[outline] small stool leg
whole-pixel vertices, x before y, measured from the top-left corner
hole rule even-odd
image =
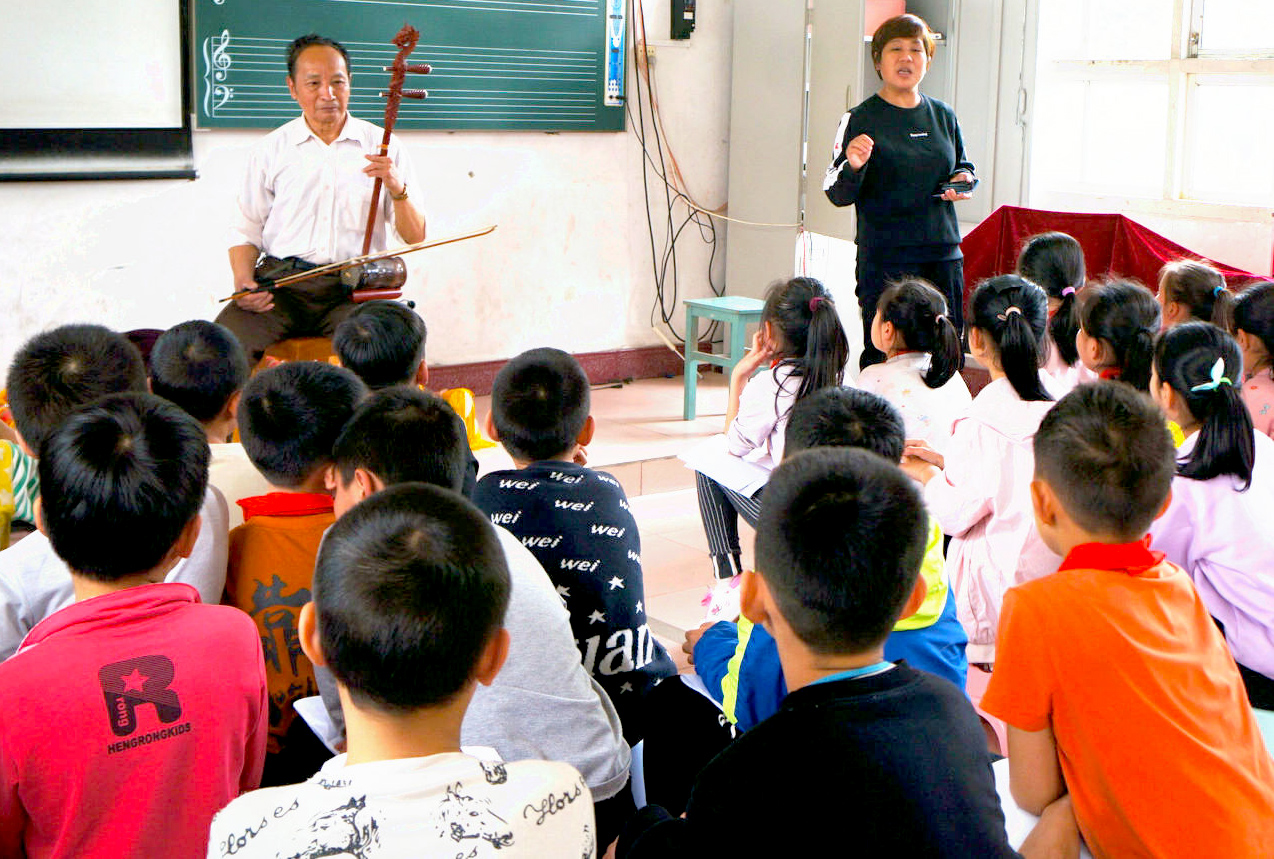
[[[734,319],[730,324],[729,368],[728,372],[732,372],[734,367],[744,356],[747,346],[747,340],[746,323],[741,319]]]
[[[685,355],[683,387],[683,420],[694,420],[697,415],[696,406],[697,384],[697,369],[699,362],[690,357],[691,353],[697,351],[697,325],[698,319],[693,307],[687,304],[686,313],[685,344],[684,349]]]

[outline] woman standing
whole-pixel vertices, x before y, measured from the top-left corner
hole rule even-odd
[[[949,106],[918,91],[935,51],[934,36],[923,19],[907,13],[885,21],[874,34],[871,45],[873,64],[882,83],[880,91],[843,115],[836,133],[834,159],[825,176],[824,191],[835,206],[857,205],[857,294],[864,327],[864,348],[859,368],[883,361],[884,355],[871,344],[870,330],[878,299],[888,283],[906,276],[918,276],[934,284],[946,298],[956,330],[963,333],[963,259],[953,201],[971,198],[975,167],[966,156],[957,118]],[[968,183],[962,188],[943,187],[952,182]]]

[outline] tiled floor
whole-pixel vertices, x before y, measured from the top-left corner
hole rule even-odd
[[[686,666],[680,646],[685,630],[696,628],[704,616],[703,598],[714,583],[704,533],[699,517],[692,473],[676,457],[709,436],[722,431],[727,391],[725,376],[705,372],[698,388],[696,420],[682,421],[682,377],[642,380],[617,387],[594,389],[591,409],[597,424],[594,441],[588,448],[589,466],[611,472],[623,484],[641,532],[647,614],[653,631],[681,667]],[[477,452],[482,473],[512,467],[511,461],[501,447]],[[741,522],[745,563],[752,562],[751,531]],[[489,412],[489,397],[477,398],[479,420]]]

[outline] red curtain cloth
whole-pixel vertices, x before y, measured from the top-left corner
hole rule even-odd
[[[1029,236],[1050,231],[1060,231],[1073,236],[1083,248],[1088,278],[1108,276],[1135,277],[1155,291],[1160,268],[1168,261],[1187,257],[1206,260],[1221,272],[1232,289],[1260,277],[1203,257],[1159,235],[1122,215],[1054,212],[1002,205],[966,236],[962,243],[966,297],[981,280],[995,275],[1013,272],[1021,247]]]

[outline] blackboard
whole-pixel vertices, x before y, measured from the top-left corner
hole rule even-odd
[[[428,89],[426,101],[403,99],[397,129],[616,131],[624,129],[623,96],[626,0],[253,0],[194,0],[196,48],[196,124],[201,127],[275,127],[300,114],[285,85],[287,45],[297,36],[313,31],[340,41],[350,52],[351,78],[350,113],[380,124],[389,74],[383,70],[396,56],[391,40],[405,22],[419,29],[421,38],[409,61],[433,66],[428,76],[409,75],[405,86]]]

